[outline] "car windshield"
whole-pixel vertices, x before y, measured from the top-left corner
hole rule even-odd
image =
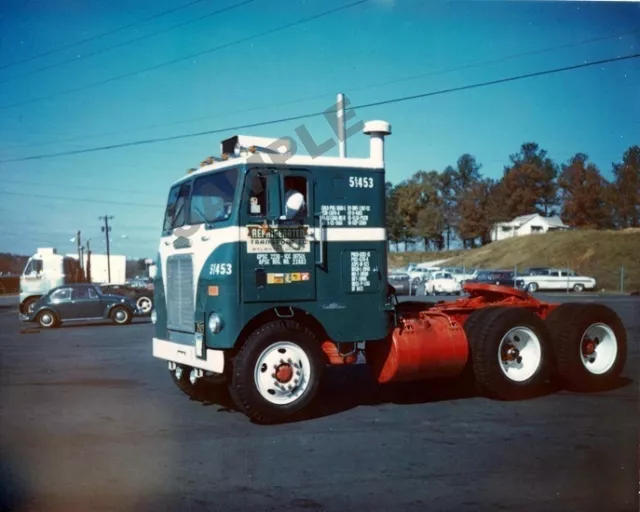
[[[236,194],[238,172],[236,168],[218,172],[210,173],[174,186],[170,191],[166,209],[163,230],[166,231],[186,225],[207,224],[225,220],[231,215],[233,204]]]

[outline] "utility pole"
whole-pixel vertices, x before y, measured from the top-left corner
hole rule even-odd
[[[78,230],[76,239],[77,243],[78,258],[79,264],[81,269],[83,269],[83,260],[82,256],[81,239],[81,232],[82,231]]]
[[[109,239],[111,228],[108,223],[109,220],[113,219],[113,216],[106,215],[103,217],[99,217],[100,220],[104,220],[104,226],[101,227],[103,233],[104,231],[106,238],[107,264],[108,268],[108,282],[111,283],[110,264],[110,248]]]
[[[86,281],[91,284],[91,254],[90,243],[90,239],[88,239],[86,243],[87,256],[86,275]]]

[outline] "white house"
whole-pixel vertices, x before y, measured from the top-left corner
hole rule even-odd
[[[536,213],[517,217],[508,222],[495,223],[492,228],[491,237],[491,241],[498,241],[513,237],[539,233],[545,233],[549,231],[571,229],[569,225],[564,224],[558,216],[545,217]]]

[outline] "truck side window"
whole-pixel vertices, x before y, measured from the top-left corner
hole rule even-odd
[[[267,178],[261,174],[255,173],[249,177],[248,198],[248,213],[253,216],[266,215],[267,211]]]
[[[307,216],[307,212],[308,199],[307,194],[307,179],[301,176],[288,176],[284,178],[285,209],[286,215],[288,219],[301,219]],[[296,209],[295,211],[288,207],[290,198],[292,201],[293,205]]]

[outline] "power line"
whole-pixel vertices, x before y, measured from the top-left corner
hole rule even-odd
[[[38,68],[16,76],[0,80],[0,83],[4,83],[35,74],[48,70],[57,68],[70,63],[74,63],[80,60],[92,57],[145,39],[150,38],[186,25],[200,21],[239,7],[257,1],[255,0],[245,0],[245,1],[220,9],[194,19],[179,23],[158,31],[148,34],[104,48],[56,63]]]
[[[11,159],[0,160],[0,164],[80,154],[99,151],[170,141],[250,128],[259,127],[321,116],[336,109],[330,109],[324,111],[304,114],[283,118],[198,132],[129,142],[62,152],[37,155]],[[509,77],[483,82],[396,98],[349,107],[355,110],[396,103],[456,92],[516,81],[534,77],[547,75],[599,65],[633,59],[640,57],[640,53],[616,57],[574,65]]]
[[[72,202],[81,202],[98,203],[128,206],[155,208],[162,208],[162,206],[135,202],[125,202],[84,198],[70,197],[65,197],[50,195],[40,195],[27,193],[0,191],[0,195],[4,195],[23,196],[32,198],[36,198],[60,200],[64,200]]]
[[[349,89],[351,93],[385,86],[398,83],[482,66],[499,63],[529,56],[541,54],[590,43],[622,37],[634,33],[640,32],[640,29],[622,33],[566,43],[561,45],[514,54],[499,58],[475,62],[455,67],[437,70],[369,85]],[[158,123],[137,128],[108,132],[104,132],[87,136],[82,136],[37,143],[26,143],[5,147],[0,149],[10,149],[24,147],[35,147],[89,139],[158,128],[205,120],[210,120],[212,115],[195,117],[166,123]],[[216,113],[217,116],[239,114],[310,101],[322,98],[335,96],[335,93],[323,93],[292,100],[249,108]]]
[[[2,182],[4,184],[13,184],[35,186],[41,186],[50,187],[59,186],[68,189],[109,192],[145,195],[149,195],[148,191],[129,189],[119,189],[99,187],[90,187],[70,185],[58,183],[46,183],[38,182],[36,183],[27,181],[4,179],[3,177]]]
[[[214,52],[258,38],[278,32],[307,22],[315,20],[369,1],[370,0],[358,0],[349,4],[336,8],[311,16],[271,29],[249,36],[215,47],[148,67],[78,87],[61,91],[44,96],[33,98],[19,102],[6,105],[0,106],[0,110],[5,110],[11,108],[81,91],[148,72]]]
[[[33,55],[29,57],[0,66],[0,69],[4,69],[25,63],[41,57],[47,56],[61,51],[70,48],[108,36],[127,29],[137,25],[163,16],[186,8],[204,1],[205,0],[194,0],[187,3],[179,5],[173,8],[135,21],[100,34],[93,36],[65,45],[52,49],[42,53]]]

